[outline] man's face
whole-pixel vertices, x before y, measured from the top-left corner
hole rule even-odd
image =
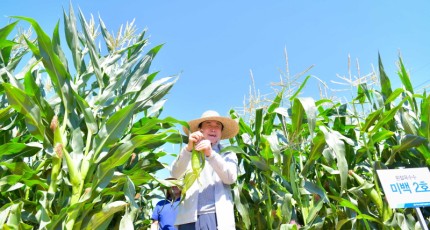
[[[201,123],[201,131],[206,139],[208,140],[213,144],[217,143],[221,138],[222,129],[223,127],[221,123],[217,121],[209,120],[210,121],[205,121]]]

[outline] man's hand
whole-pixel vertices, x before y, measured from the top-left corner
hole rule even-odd
[[[193,146],[201,140],[204,139],[203,133],[199,131],[198,131],[191,133],[189,136],[189,138],[187,146],[187,151],[191,152],[193,150]]]
[[[200,131],[196,131],[189,135],[189,139],[187,147],[187,151],[191,152],[193,150],[193,146],[197,151],[201,151],[206,155],[204,156],[209,157],[211,154],[212,149],[211,144],[212,143],[208,140],[205,140],[204,137],[203,133]]]
[[[195,147],[196,150],[199,151],[203,152],[204,153],[206,157],[210,157],[211,155],[212,150],[211,143],[209,140],[202,140],[200,141],[199,141]]]

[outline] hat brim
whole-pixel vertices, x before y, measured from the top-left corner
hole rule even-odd
[[[208,117],[201,118],[193,120],[192,120],[188,122],[190,129],[183,127],[183,129],[186,135],[188,135],[198,130],[199,128],[199,124],[205,121],[207,121],[212,120],[217,121],[223,124],[223,128],[221,136],[221,139],[227,139],[232,138],[237,135],[238,131],[239,131],[239,127],[236,121],[232,119],[227,117],[215,116],[210,116]]]

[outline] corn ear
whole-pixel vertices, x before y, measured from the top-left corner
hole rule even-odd
[[[194,149],[193,149],[191,157],[191,161],[192,167],[193,172],[198,173],[204,168],[205,162],[205,157],[203,152],[200,152]]]
[[[57,178],[61,169],[62,149],[62,139],[60,129],[58,123],[58,117],[55,115],[52,120],[50,126],[54,134],[54,144],[53,142],[54,150],[54,154],[52,157],[52,163],[51,178],[50,185],[48,191],[50,193],[56,194],[55,193],[57,189]]]
[[[181,189],[181,202],[183,202],[185,200],[186,194],[188,190],[194,183],[197,179],[199,175],[199,174],[196,173],[192,171],[190,171],[185,174],[183,182],[183,185]]]
[[[70,181],[72,185],[72,194],[71,205],[77,202],[80,196],[80,185],[82,180],[79,172],[69,154],[64,146],[62,138],[62,133],[59,126],[58,117],[54,116],[51,122],[50,127],[54,133],[54,152],[56,153],[53,157],[53,163],[51,178],[50,191],[55,192],[56,188],[56,179],[61,169],[61,160],[64,156],[67,164],[69,173]]]
[[[205,156],[203,152],[198,151],[193,148],[191,155],[191,171],[188,171],[185,175],[183,181],[183,185],[181,191],[181,202],[185,200],[186,194],[189,188],[193,185],[196,180],[198,180],[200,173],[203,169],[205,165]]]

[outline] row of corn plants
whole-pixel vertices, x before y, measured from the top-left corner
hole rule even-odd
[[[58,22],[50,38],[34,19],[19,16],[11,18],[16,20],[0,29],[0,229],[106,229],[119,228],[124,229],[143,228],[149,224],[148,216],[152,206],[152,192],[158,183],[154,177],[155,172],[165,167],[157,159],[168,154],[158,147],[166,143],[182,143],[182,137],[174,126],[183,123],[172,118],[159,118],[165,102],[164,98],[176,81],[178,77],[157,78],[158,73],[149,71],[153,59],[160,50],[161,44],[147,51],[148,43],[144,32],[137,33],[133,23],[127,23],[116,35],[109,32],[100,17],[98,26],[93,17],[88,21],[81,12],[76,17],[71,5],[69,12],[64,12],[64,30],[65,44],[61,44],[62,38]],[[17,29],[19,23],[32,27],[28,31]]]
[[[285,88],[278,93],[269,105],[256,109],[248,122],[234,110],[230,111],[231,116],[239,121],[240,133],[231,143],[237,146],[227,148],[238,153],[241,175],[234,189],[237,225],[240,229],[414,229],[420,225],[414,209],[389,209],[376,174],[377,169],[425,167],[430,165],[429,133],[430,129],[430,98],[424,93],[416,94],[403,62],[400,57],[398,75],[403,86],[393,89],[379,56],[379,86],[373,86],[363,83],[355,86],[356,94],[349,103],[341,103],[328,99],[316,100],[312,98],[299,96],[307,81],[309,76],[293,95],[285,96]]]

